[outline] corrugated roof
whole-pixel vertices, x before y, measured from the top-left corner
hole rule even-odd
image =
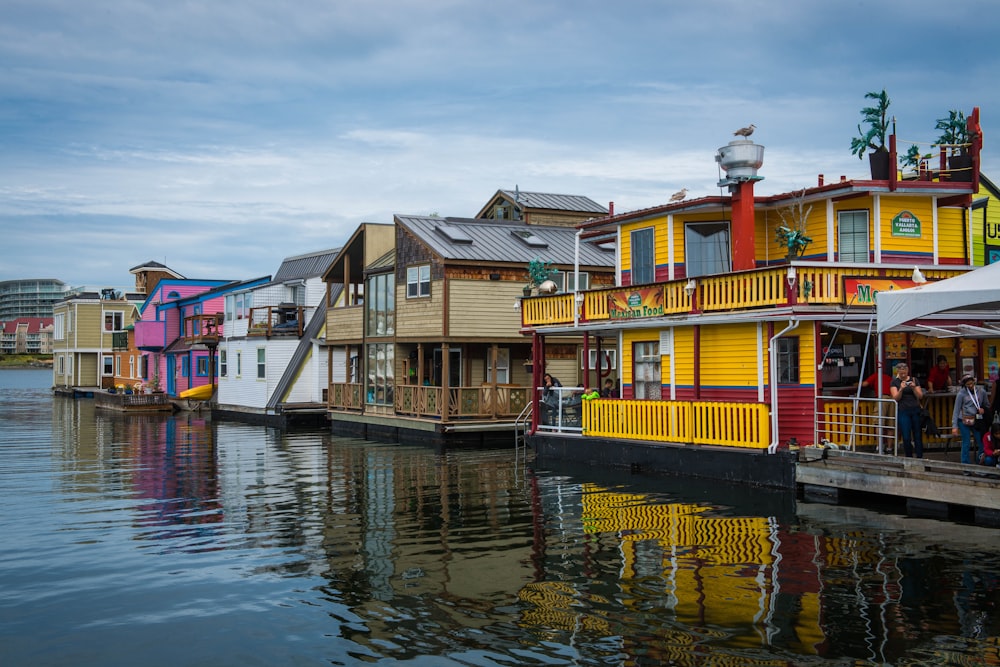
[[[285,258],[272,280],[272,284],[282,283],[292,280],[311,278],[323,275],[340,251],[340,248],[336,248]]]
[[[548,193],[530,192],[515,190],[500,190],[506,197],[526,208],[582,212],[588,212],[598,214],[607,215],[608,209],[586,196],[571,195]]]
[[[395,220],[440,256],[450,260],[504,263],[526,263],[536,258],[559,265],[574,265],[576,229],[570,227],[534,225],[527,226],[522,223],[512,223],[475,219],[396,215]],[[589,243],[580,243],[580,266],[613,267],[615,255],[613,251],[602,250]],[[532,246],[516,234],[528,231],[537,239]],[[443,226],[452,226],[463,234],[443,233],[438,229]],[[467,236],[472,242],[463,240],[455,242],[451,239]]]

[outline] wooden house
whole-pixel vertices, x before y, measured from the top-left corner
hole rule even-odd
[[[946,321],[903,327],[882,337],[873,336],[874,293],[958,275],[985,261],[984,235],[990,228],[973,204],[980,187],[978,145],[972,144],[972,178],[950,178],[944,170],[912,179],[840,179],[832,183],[819,176],[811,187],[772,196],[753,195],[764,148],[741,139],[719,149],[717,158],[726,174],[719,184],[728,195],[699,197],[583,223],[582,238],[614,243],[619,255],[615,287],[587,290],[577,308],[569,294],[527,298],[521,311],[524,330],[532,336],[539,362],[545,358],[549,338],[576,332],[586,350],[615,350],[621,362],[620,399],[585,402],[582,422],[568,428],[561,420],[550,426],[541,421],[539,397],[535,397],[534,431],[619,439],[747,447],[772,451],[790,444],[829,441],[845,444],[888,445],[892,408],[873,396],[865,406],[854,401],[859,381],[877,368],[888,371],[905,359],[919,378],[930,369],[937,354],[946,354],[955,369],[966,363],[981,379],[996,355],[997,342],[948,334]],[[937,424],[950,424],[950,396],[929,400]],[[609,370],[600,367],[582,383],[596,386]],[[535,386],[547,367],[535,365]]]
[[[527,265],[535,259],[553,268],[551,290],[571,289],[577,275],[581,285],[611,285],[614,253],[591,243],[581,243],[573,226],[526,224],[521,220],[474,219],[395,215],[393,225],[363,225],[346,244],[326,275],[327,283],[344,285],[340,300],[331,303],[327,316],[326,339],[330,361],[329,415],[336,431],[396,439],[401,430],[421,433],[431,440],[457,439],[462,432],[479,441],[489,432],[510,432],[514,419],[524,410],[530,396],[532,344],[520,334],[520,305],[528,282]],[[553,364],[560,365],[567,377],[577,377],[579,360],[576,340],[551,350]],[[577,220],[592,217],[589,210],[577,212]],[[343,377],[332,360],[342,358]]]

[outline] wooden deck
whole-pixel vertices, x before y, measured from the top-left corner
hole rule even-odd
[[[105,391],[98,391],[93,394],[95,407],[133,413],[146,413],[173,412],[174,406],[168,396],[162,393],[144,394],[140,393],[126,394],[112,394]]]
[[[1000,519],[1000,469],[958,463],[958,452],[930,452],[922,459],[809,447],[800,449],[796,469],[796,482],[802,485],[806,499],[840,503],[842,494],[856,492],[905,498],[909,507],[917,505],[927,512],[947,516],[957,509],[969,510],[976,516],[976,522],[996,525]]]

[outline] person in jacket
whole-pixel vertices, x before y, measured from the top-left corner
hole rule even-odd
[[[896,367],[896,376],[892,381],[890,387],[891,398],[897,402],[897,423],[903,443],[905,456],[910,457],[922,458],[921,412],[920,401],[923,397],[923,392],[917,380],[909,374],[908,365],[900,363]]]
[[[990,431],[984,434],[982,441],[983,445],[983,464],[991,467],[1000,465],[1000,434],[1000,423],[994,422],[991,426]]]
[[[541,399],[543,422],[548,425],[554,425],[557,418],[559,403],[562,398],[559,389],[563,386],[559,380],[549,373],[545,373],[543,377],[543,389]]]
[[[978,434],[984,432],[985,416],[988,406],[985,391],[976,385],[976,378],[972,375],[965,375],[961,380],[954,406],[952,418],[952,434],[956,436],[960,434],[962,439],[961,450],[961,463],[966,464],[973,463],[976,459],[973,447],[978,448]]]

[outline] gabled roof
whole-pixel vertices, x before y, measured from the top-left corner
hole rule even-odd
[[[32,334],[38,333],[44,327],[52,325],[54,318],[30,317],[21,317],[5,321],[0,321],[0,331],[7,333],[14,333],[21,324],[27,325],[27,333]]]
[[[272,283],[283,283],[288,281],[319,277],[323,275],[340,252],[340,248],[334,248],[285,258],[275,275]]]
[[[168,273],[180,279],[184,279],[184,276],[180,274],[161,263],[150,260],[134,267],[129,270],[130,273],[135,274],[144,271],[156,271]]]
[[[497,204],[501,200],[515,207],[519,212],[527,209],[587,213],[604,216],[608,214],[608,209],[586,196],[520,191],[519,189],[511,190],[500,189],[477,214],[475,218],[491,218],[489,214]]]
[[[558,265],[573,265],[575,260],[576,229],[563,226],[548,226],[459,218],[395,215],[396,223],[408,231],[444,260],[482,262],[498,264],[525,264],[536,258]],[[580,243],[580,266],[605,267],[614,267],[615,254],[589,243]]]
[[[392,269],[395,265],[396,251],[392,249],[371,263],[365,270],[366,273],[377,273],[386,270]]]

